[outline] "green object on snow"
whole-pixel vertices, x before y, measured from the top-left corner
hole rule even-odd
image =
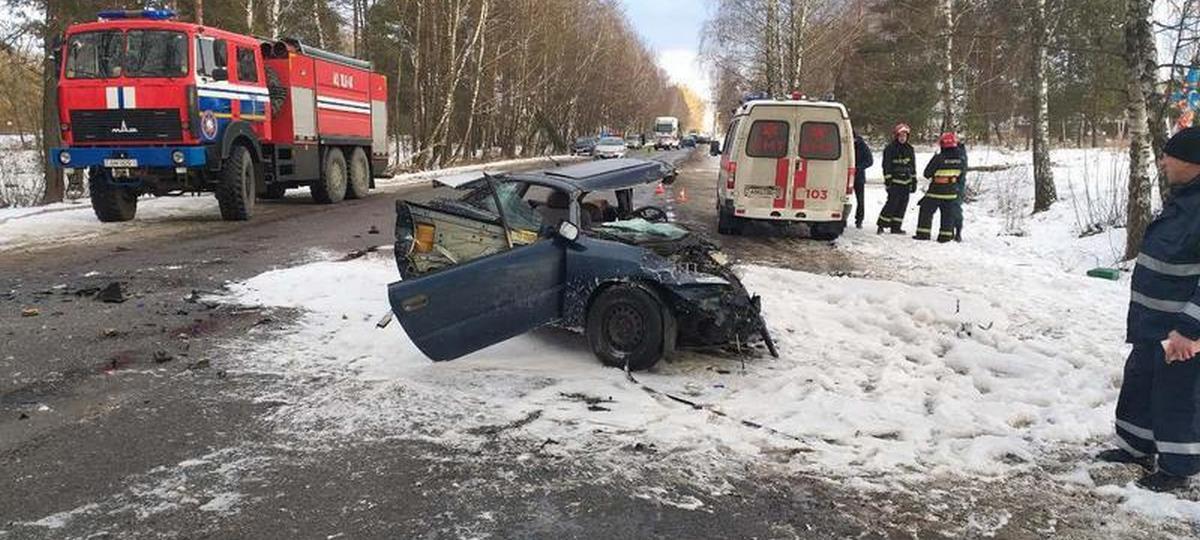
[[[1087,271],[1087,276],[1112,280],[1115,281],[1119,280],[1120,275],[1120,271],[1114,268],[1098,267]]]

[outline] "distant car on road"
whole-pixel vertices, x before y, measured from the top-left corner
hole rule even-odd
[[[633,188],[661,181],[671,183],[675,173],[673,166],[652,160],[616,159],[572,165],[539,172],[492,175],[474,172],[435,181],[454,190],[427,203],[397,201],[395,256],[402,279],[387,286],[392,312],[414,344],[435,362],[454,359],[547,324],[584,332],[595,355],[608,366],[647,369],[677,348],[740,346],[761,340],[773,355],[775,350],[761,316],[759,298],[749,294],[715,245],[668,221],[667,212],[656,206],[633,207]]]
[[[685,148],[695,148],[697,143],[696,136],[689,135],[682,139],[681,146]]]
[[[641,137],[637,135],[625,136],[625,144],[627,149],[640,149],[642,146]]]
[[[598,159],[621,158],[625,157],[627,150],[625,140],[618,137],[602,137],[597,143],[593,150],[592,155]]]
[[[580,137],[575,140],[571,147],[571,155],[582,155],[591,156],[597,143],[596,139],[592,137]]]

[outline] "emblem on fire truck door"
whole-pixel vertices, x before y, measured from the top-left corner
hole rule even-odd
[[[202,136],[206,139],[211,140],[216,138],[218,129],[217,119],[211,110],[206,110],[201,113],[200,125]]]

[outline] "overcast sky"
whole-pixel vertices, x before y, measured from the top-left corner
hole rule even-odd
[[[686,85],[708,101],[710,94],[708,77],[697,61],[702,28],[712,6],[707,0],[621,0],[629,18],[638,32],[658,55],[658,61],[674,82]]]

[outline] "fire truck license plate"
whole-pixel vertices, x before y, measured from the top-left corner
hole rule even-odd
[[[104,159],[103,163],[106,168],[135,168],[139,165],[136,159],[124,158],[119,159],[113,158],[115,159]]]
[[[744,192],[747,197],[751,197],[774,198],[776,195],[776,186],[746,186]]]

